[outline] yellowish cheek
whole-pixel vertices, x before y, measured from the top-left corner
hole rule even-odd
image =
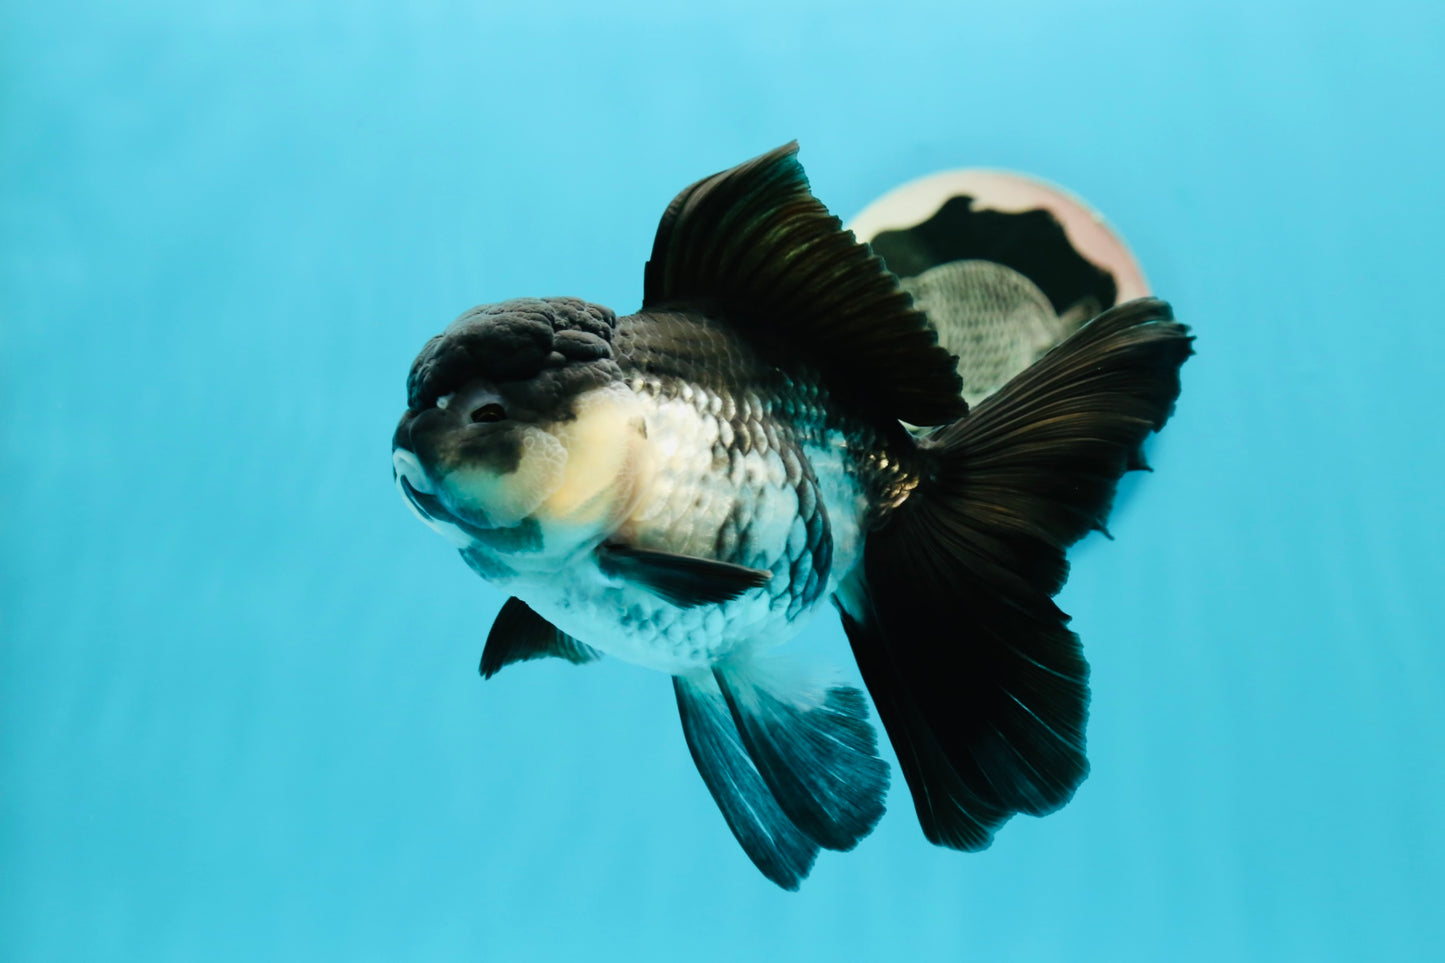
[[[540,521],[592,528],[613,523],[630,509],[641,479],[643,442],[635,399],[629,394],[606,389],[583,401],[574,420],[555,427],[552,431],[569,454],[561,483],[540,505],[536,514]]]
[[[449,475],[446,481],[449,501],[464,511],[471,509],[497,527],[511,527],[535,512],[550,492],[554,492],[565,476],[568,455],[560,441],[541,428],[526,428],[522,438],[522,451],[517,471],[504,475],[478,468],[462,468]]]

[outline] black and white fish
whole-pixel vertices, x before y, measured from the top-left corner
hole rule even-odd
[[[1047,814],[1067,802],[1086,773],[1087,662],[1053,597],[1066,577],[1065,547],[1104,523],[1117,480],[1170,415],[1192,339],[1160,300],[1134,300],[1094,318],[970,411],[952,357],[883,264],[811,195],[793,143],[687,187],[665,210],[646,269],[642,309],[628,316],[573,298],[522,299],[471,309],[425,345],[409,371],[407,408],[393,437],[394,476],[408,503],[484,578],[510,592],[483,647],[483,676],[516,661],[552,655],[580,663],[609,655],[671,675],[687,743],[703,779],[748,857],[778,886],[797,889],[820,849],[851,850],[881,818],[889,779],[861,691],[787,664],[774,653],[829,601],[837,607],[862,676],[896,752],[927,838],[940,845],[978,851],[1013,813]]]

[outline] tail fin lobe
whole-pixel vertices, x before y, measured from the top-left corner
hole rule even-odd
[[[933,459],[933,474],[867,542],[860,581],[839,599],[855,656],[896,750],[926,834],[933,842],[970,850],[987,846],[993,831],[1017,811],[1040,816],[1064,805],[1088,772],[1084,749],[1088,668],[1077,637],[1052,599],[1068,574],[1064,549],[1091,530],[1102,530],[1121,474],[1141,463],[1140,444],[1167,421],[1179,391],[1178,369],[1191,352],[1191,339],[1163,302],[1144,298],[1112,309],[1089,323],[976,407],[970,415],[931,434],[920,443]]]

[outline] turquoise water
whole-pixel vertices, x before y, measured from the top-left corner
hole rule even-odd
[[[1282,2],[883,4],[796,2],[557,4],[65,2],[0,5],[0,450],[7,484],[0,524],[0,951],[4,961],[381,960],[1445,960],[1445,656],[1435,603],[1445,576],[1440,291],[1445,15],[1438,4]],[[678,187],[797,136],[817,194],[845,217],[899,182],[950,166],[1014,167],[1073,187],[1110,216],[1199,339],[1178,411],[1111,525],[1116,541],[1085,541],[1062,599],[1093,661],[1092,774],[1068,808],[1046,819],[1016,818],[980,856],[929,847],[897,777],[883,824],[852,854],[824,854],[800,894],[779,892],[746,861],[690,763],[666,679],[616,662],[516,666],[483,685],[475,664],[500,597],[409,515],[391,484],[389,446],[409,362],[423,341],[467,306],[522,294],[572,294],[631,310],[658,215]],[[800,642],[853,673],[841,631],[827,619]]]

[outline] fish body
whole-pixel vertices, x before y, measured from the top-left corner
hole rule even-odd
[[[811,196],[792,144],[690,186],[665,213],[646,272],[643,309],[619,318],[608,308],[571,298],[521,299],[470,310],[425,346],[410,370],[407,408],[393,438],[393,472],[408,503],[477,573],[510,593],[483,650],[483,675],[522,660],[552,655],[581,663],[607,654],[672,676],[684,733],[699,771],[748,857],[776,884],[796,889],[821,848],[851,849],[881,818],[888,780],[862,693],[771,657],[826,603],[838,607],[855,656],[907,776],[926,835],[942,845],[978,850],[1013,812],[1045,813],[1067,801],[1086,770],[1082,743],[1087,667],[1051,596],[1063,582],[1063,545],[1102,525],[1117,476],[1136,463],[1138,444],[1168,416],[1190,340],[1161,302],[1138,302],[1101,317],[1011,380],[971,415],[953,357],[892,275]],[[935,426],[916,437],[906,425]]]
[[[625,395],[616,404],[634,414],[640,427],[637,499],[616,523],[593,537],[690,557],[711,559],[769,574],[766,585],[712,605],[682,607],[630,582],[610,580],[592,558],[556,582],[536,587],[537,613],[605,653],[647,667],[675,673],[707,668],[740,651],[775,646],[793,636],[857,561],[875,485],[868,473],[869,455],[855,440],[865,435],[826,408],[826,395],[816,381],[788,377],[759,361],[746,343],[701,314],[639,314],[619,319],[616,339]],[[696,346],[705,339],[709,352],[698,358]]]
[[[916,478],[890,450],[910,446],[897,427],[881,430],[830,405],[827,390],[809,371],[788,372],[765,362],[746,340],[699,312],[642,312],[616,320],[613,337],[616,380],[578,395],[569,418],[534,432],[533,456],[543,467],[519,466],[521,481],[538,503],[514,526],[458,536],[454,523],[429,517],[428,523],[453,539],[479,573],[514,592],[547,621],[605,654],[671,674],[709,668],[730,655],[775,647],[797,633],[815,608],[831,597],[859,559],[864,531]],[[651,590],[610,575],[594,550],[608,540],[632,547],[721,562],[768,575],[760,589],[709,605],[680,606]],[[437,485],[406,454],[398,458],[398,477],[434,493]],[[466,500],[454,497],[446,515],[466,515]],[[549,474],[545,466],[561,459],[567,457],[566,473]]]

